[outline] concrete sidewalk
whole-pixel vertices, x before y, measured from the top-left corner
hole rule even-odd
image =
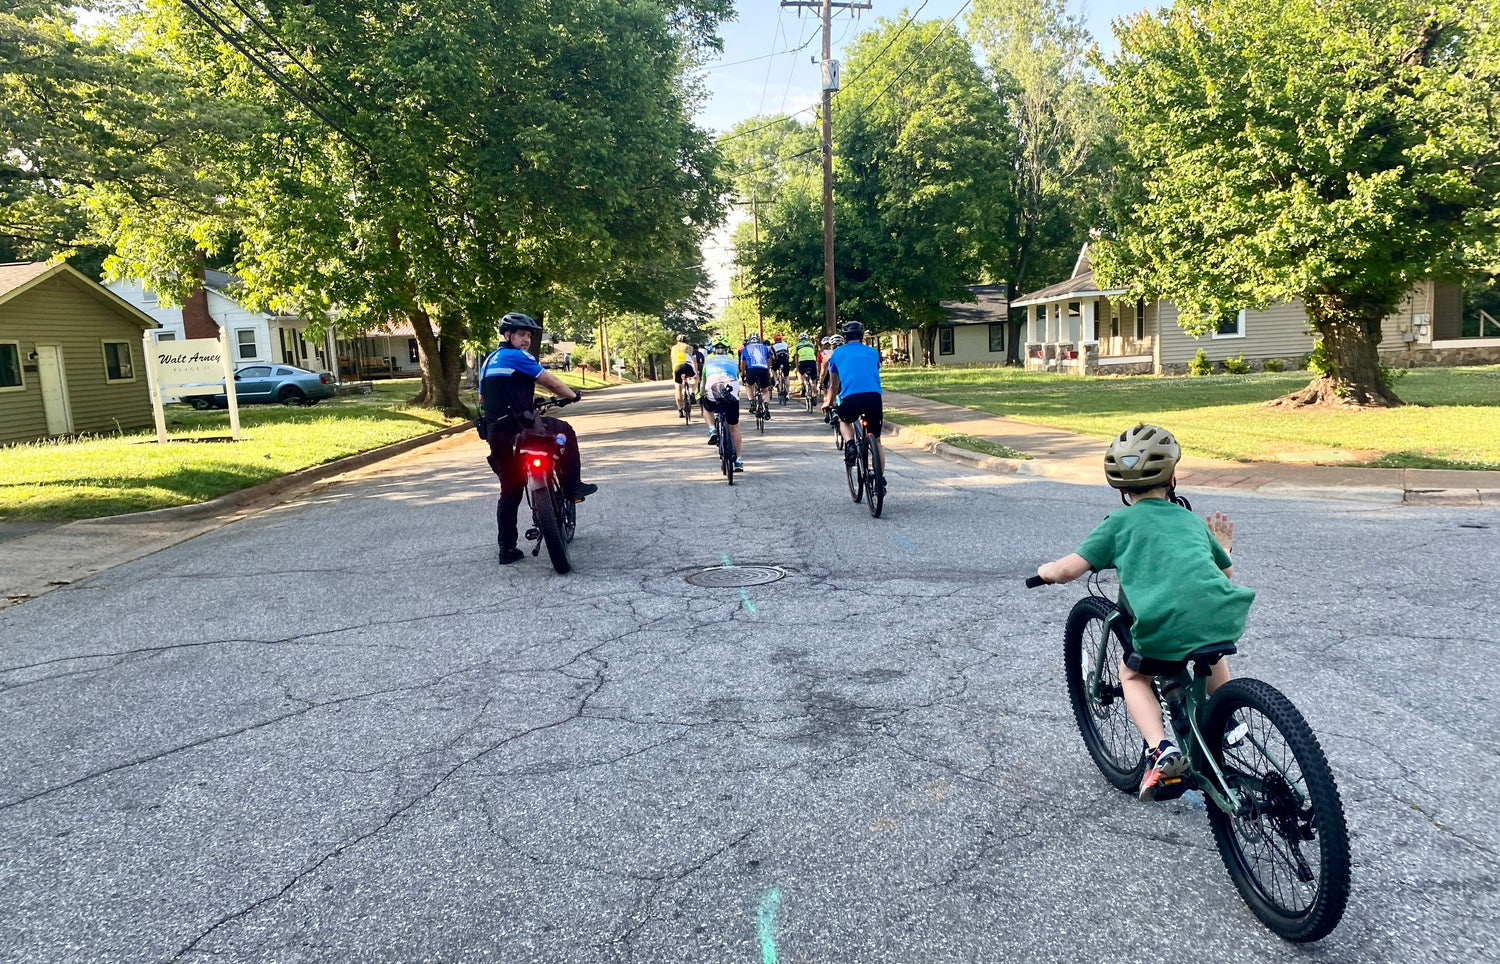
[[[1300,497],[1329,498],[1389,504],[1431,504],[1500,506],[1500,472],[1352,467],[1271,462],[1244,462],[1188,457],[1183,459],[1178,475],[1182,487],[1216,487]],[[1104,440],[902,393],[886,392],[885,405],[903,413],[1026,453],[1031,460],[996,459],[941,443],[922,444],[923,436],[908,429],[895,433],[898,438],[987,469],[1091,484],[1101,481]]]

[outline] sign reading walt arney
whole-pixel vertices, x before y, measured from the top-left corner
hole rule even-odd
[[[156,361],[158,384],[171,394],[178,396],[222,393],[225,374],[223,347],[219,339],[192,339],[190,340],[157,342],[153,349]]]

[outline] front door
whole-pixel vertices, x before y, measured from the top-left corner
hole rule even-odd
[[[62,352],[58,346],[37,346],[39,375],[48,434],[53,436],[71,434],[73,427],[67,391]]]

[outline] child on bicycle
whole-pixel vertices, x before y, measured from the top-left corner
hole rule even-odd
[[[1175,501],[1175,469],[1180,459],[1180,446],[1164,428],[1140,423],[1112,440],[1104,458],[1106,479],[1127,505],[1102,521],[1074,553],[1038,567],[1037,575],[1050,583],[1067,583],[1093,570],[1117,569],[1120,586],[1120,603],[1133,618],[1119,672],[1126,707],[1147,745],[1147,767],[1138,793],[1141,800],[1151,802],[1163,780],[1182,774],[1187,762],[1165,731],[1160,703],[1151,685],[1154,676],[1176,673],[1187,654],[1206,645],[1239,641],[1255,591],[1230,581],[1234,524],[1217,511],[1205,521]],[[1210,694],[1231,678],[1225,659],[1213,663],[1208,687]]]

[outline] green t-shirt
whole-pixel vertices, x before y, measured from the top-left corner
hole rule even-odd
[[[1224,642],[1237,642],[1244,630],[1249,607],[1255,596],[1254,590],[1234,583],[1221,571],[1231,565],[1231,559],[1210,532],[1206,523],[1191,511],[1163,499],[1143,499],[1106,517],[1076,550],[1096,570],[1117,568],[1121,591],[1135,617],[1131,630],[1132,645],[1141,655],[1177,661],[1201,646]]]

